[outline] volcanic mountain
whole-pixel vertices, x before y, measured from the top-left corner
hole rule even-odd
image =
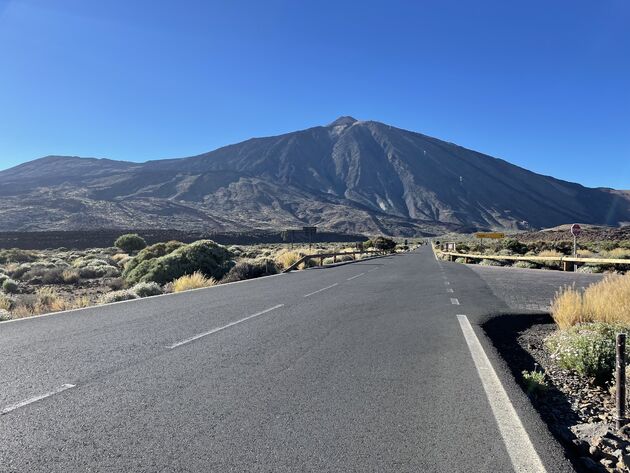
[[[256,228],[281,229],[312,225],[335,231],[411,235],[435,234],[450,230],[542,228],[572,222],[615,225],[630,222],[630,193],[606,188],[590,188],[534,173],[504,161],[431,137],[373,121],[359,121],[351,117],[342,117],[329,124],[272,137],[255,138],[192,157],[135,163],[91,158],[48,156],[0,172],[0,231],[73,230],[105,228],[162,228],[198,231],[235,231]]]

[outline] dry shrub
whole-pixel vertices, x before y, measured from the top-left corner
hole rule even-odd
[[[582,292],[572,287],[563,288],[556,296],[551,309],[554,320],[561,329],[565,329],[579,323],[592,322],[599,322],[616,323],[630,326],[630,275],[620,276],[614,275],[588,287]]]
[[[61,275],[62,279],[65,284],[76,284],[80,281],[80,277],[78,271],[74,270],[64,270]]]
[[[177,279],[172,282],[172,292],[181,292],[189,290],[213,286],[217,284],[216,279],[212,278],[208,278],[201,273],[197,271],[192,274],[183,276]]]
[[[129,290],[119,290],[117,291],[113,291],[102,295],[99,301],[100,303],[105,304],[124,301],[137,299],[138,297],[133,291]]]
[[[6,295],[2,293],[0,293],[0,310],[4,310],[9,311],[12,305],[12,299]]]
[[[563,254],[555,250],[541,250],[537,255],[537,256],[546,257],[557,257],[558,259],[563,256],[565,256]]]
[[[617,259],[630,259],[630,249],[620,248],[616,248],[609,251],[605,252],[602,256],[606,258]]]
[[[299,259],[303,257],[303,254],[297,251],[283,249],[278,252],[274,257],[275,262],[281,269],[285,269],[291,266],[296,263]]]

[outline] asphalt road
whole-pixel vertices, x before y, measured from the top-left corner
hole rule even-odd
[[[573,471],[567,460],[477,325],[488,314],[512,310],[477,273],[464,265],[436,261],[429,247],[419,251],[325,269],[315,269],[200,290],[0,324],[0,472],[222,472],[231,471],[448,472]],[[485,367],[464,333],[460,315],[465,315],[491,364]],[[511,436],[510,425],[520,426],[526,437]],[[497,407],[504,388],[509,406]],[[536,454],[545,468],[536,467]]]

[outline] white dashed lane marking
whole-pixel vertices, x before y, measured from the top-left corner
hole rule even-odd
[[[270,312],[284,306],[284,304],[280,304],[273,307],[264,310],[241,319],[211,330],[206,332],[201,333],[176,343],[167,347],[170,349],[173,349],[178,347],[223,330],[243,322],[254,318]]]
[[[48,392],[19,402],[8,406],[4,408],[0,411],[0,415],[4,415],[10,412],[25,406],[39,401],[75,387],[75,385],[69,384],[65,384],[53,390]]]
[[[307,294],[302,297],[309,297],[313,295],[321,292],[334,287],[338,285],[338,283],[335,283],[331,285],[318,290],[308,294]]]

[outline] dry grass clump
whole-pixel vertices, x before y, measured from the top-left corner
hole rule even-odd
[[[212,278],[208,278],[200,272],[195,272],[192,274],[183,276],[177,279],[172,282],[172,292],[181,292],[189,290],[213,286],[217,284],[216,279]]]
[[[605,254],[601,255],[606,258],[617,259],[630,259],[630,249],[622,248],[616,248],[609,251],[603,252]]]
[[[14,302],[11,307],[10,311],[12,318],[19,318],[48,313],[81,308],[86,307],[90,304],[90,300],[84,296],[71,299],[67,299],[59,295],[53,288],[47,287],[42,287],[33,295]]]
[[[630,275],[620,276],[614,275],[588,287],[582,292],[572,287],[567,287],[557,293],[551,309],[554,320],[560,329],[566,329],[576,324],[590,322],[599,322],[616,323],[630,326]]]
[[[303,257],[303,253],[296,251],[283,249],[276,253],[274,257],[275,262],[281,269],[285,269],[291,266],[296,263],[299,259]]]
[[[9,311],[11,307],[13,302],[11,298],[8,296],[2,293],[0,293],[0,310],[2,310]]]
[[[555,257],[559,258],[565,255],[555,250],[541,250],[537,255],[537,256],[546,257]]]

